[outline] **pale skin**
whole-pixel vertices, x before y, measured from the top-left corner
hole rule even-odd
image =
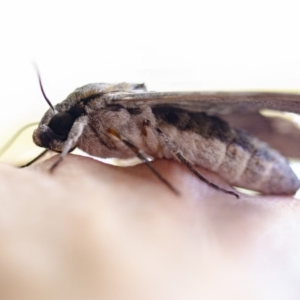
[[[153,163],[160,173],[180,191],[181,196],[176,196],[153,175],[145,165],[124,168],[107,165],[89,158],[69,154],[51,175],[48,170],[58,157],[24,169],[17,169],[4,164],[0,164],[0,237],[1,241],[0,260],[0,299],[209,299],[298,299],[300,291],[299,281],[300,269],[300,204],[293,197],[243,196],[239,199],[212,189],[198,179],[182,165],[172,160],[160,160]],[[206,177],[223,188],[232,189],[215,174],[196,168]]]

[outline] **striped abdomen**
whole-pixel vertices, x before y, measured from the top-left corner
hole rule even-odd
[[[196,165],[204,167],[215,172],[228,182],[233,185],[250,189],[266,194],[294,194],[300,186],[300,182],[290,167],[287,160],[277,151],[272,149],[265,143],[249,135],[241,130],[230,128],[226,122],[214,116],[209,116],[204,113],[192,113],[179,109],[164,106],[154,108],[153,112],[158,120],[157,125],[161,130],[173,140],[182,151],[185,157]]]

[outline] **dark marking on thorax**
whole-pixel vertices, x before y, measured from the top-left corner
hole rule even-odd
[[[104,92],[99,92],[101,93],[96,93],[89,96],[80,100],[80,103],[81,101],[84,105],[88,105],[90,101],[94,100],[95,99],[104,95]]]
[[[131,108],[127,108],[127,112],[128,111],[130,115],[138,115],[142,113],[142,109],[138,107],[133,107]]]
[[[123,109],[125,108],[121,105],[119,104],[111,104],[107,106],[106,109],[106,110],[114,112],[118,112]]]
[[[127,110],[129,114],[133,116],[138,115],[142,113],[142,109],[138,107],[129,107],[125,108],[125,107],[119,104],[109,104],[106,109],[113,112],[118,112],[122,110],[122,109],[126,109]]]

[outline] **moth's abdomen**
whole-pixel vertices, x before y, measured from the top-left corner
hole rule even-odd
[[[233,130],[233,140],[227,144],[226,151],[222,162],[216,170],[228,183],[241,187],[254,190],[266,194],[273,194],[278,195],[287,194],[293,194],[299,189],[300,185],[299,180],[290,167],[287,160],[278,152],[272,149],[265,143],[239,130]]]
[[[236,186],[254,190],[266,194],[273,194],[278,195],[289,194],[293,194],[300,188],[300,181],[290,167],[287,160],[278,152],[272,149],[265,143],[241,130],[231,128],[227,123],[219,118],[213,116],[209,116],[204,113],[193,113],[171,107],[164,106],[160,107],[156,107],[153,111],[157,119],[157,126],[174,141],[185,157],[194,164],[208,169],[214,171],[229,183]],[[172,156],[166,152],[159,156],[170,157]]]

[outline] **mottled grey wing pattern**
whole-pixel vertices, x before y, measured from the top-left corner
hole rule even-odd
[[[209,114],[225,114],[235,112],[240,112],[257,111],[261,109],[271,109],[281,111],[286,111],[300,113],[300,94],[276,93],[246,92],[143,92],[141,93],[127,93],[113,94],[113,93],[105,95],[104,98],[111,102],[120,104],[124,103],[129,104],[131,101],[133,104],[140,105],[144,103],[153,106],[158,106],[171,105],[177,108],[181,108],[188,111],[197,112],[205,112]]]
[[[205,112],[209,114],[216,114],[229,123],[232,127],[237,128],[244,129],[253,135],[266,142],[286,156],[296,158],[300,158],[300,132],[299,127],[289,121],[273,117],[271,118],[260,115],[259,110],[264,109],[269,109],[296,113],[300,113],[300,94],[277,93],[249,92],[245,93],[241,92],[169,92],[165,93],[159,92],[143,92],[145,93],[115,94],[110,94],[105,96],[110,102],[121,104],[128,103],[139,105],[146,103],[151,106],[162,106],[166,105],[182,109],[193,112]]]

